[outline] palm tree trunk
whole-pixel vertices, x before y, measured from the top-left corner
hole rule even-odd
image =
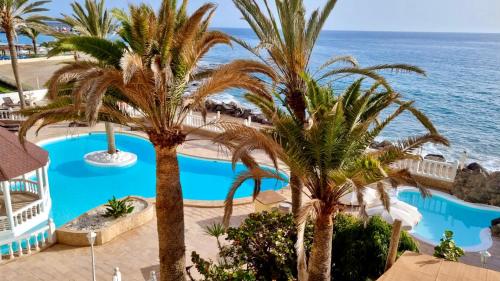
[[[330,281],[331,277],[331,259],[332,247],[333,225],[332,215],[320,215],[316,220],[315,224],[313,242],[311,253],[309,260],[308,269],[309,281]]]
[[[32,39],[33,49],[34,47],[34,53],[35,57],[36,57],[38,53],[37,44],[36,38]]]
[[[181,281],[185,280],[185,253],[184,224],[183,201],[178,162],[175,147],[171,147],[155,146],[157,164],[156,171],[157,178],[156,191],[156,204],[157,226],[159,245],[160,273],[160,281]]]
[[[290,175],[290,186],[291,190],[292,206],[292,213],[295,217],[297,216],[302,205],[302,184],[301,179],[297,177],[293,171],[292,171]]]
[[[105,122],[105,126],[107,139],[108,150],[108,154],[113,154],[117,152],[116,147],[115,137],[114,128],[113,124],[109,122]]]
[[[25,103],[22,86],[19,75],[18,68],[18,61],[16,47],[14,41],[13,30],[11,29],[6,29],[5,31],[8,43],[10,53],[11,61],[14,77],[15,79],[18,92],[20,101],[21,109],[25,109]]]
[[[399,244],[402,225],[402,221],[398,220],[395,220],[392,226],[392,231],[389,249],[386,262],[385,271],[386,271],[393,265],[396,260],[398,247]]]

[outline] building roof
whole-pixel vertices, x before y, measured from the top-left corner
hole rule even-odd
[[[46,165],[48,161],[48,152],[32,143],[25,141],[25,149],[19,141],[17,135],[14,134],[3,128],[0,128],[0,181],[11,179],[35,170]]]
[[[500,281],[500,272],[494,271],[488,269],[472,266],[457,262],[453,262],[447,261],[430,256],[411,252],[405,252],[388,271],[381,276],[377,281],[436,281],[440,280],[467,281]]]

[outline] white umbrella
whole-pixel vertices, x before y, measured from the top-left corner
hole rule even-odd
[[[402,227],[405,229],[411,229],[418,224],[422,217],[422,216],[415,207],[412,206],[394,198],[391,197],[389,211],[382,205],[378,205],[372,206],[366,209],[368,216],[372,216],[379,215],[382,219],[391,224],[393,224],[396,219],[402,222]]]
[[[378,191],[372,188],[367,187],[362,191],[363,195],[363,200],[366,205],[370,205],[376,202],[379,198],[379,196]],[[350,192],[350,193],[343,195],[339,200],[342,204],[346,205],[355,206],[359,206],[360,204],[358,200],[356,192]]]

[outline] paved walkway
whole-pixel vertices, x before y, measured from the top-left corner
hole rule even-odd
[[[156,225],[156,220],[155,219],[142,226],[126,233],[106,244],[95,248],[96,266],[96,280],[112,280],[113,267],[119,267],[124,281],[138,280],[145,281],[151,270],[158,270],[158,251]],[[86,281],[91,280],[91,264],[89,247],[73,247],[57,244],[44,251],[30,256],[19,258],[0,266],[0,281],[37,281],[41,280],[54,281],[58,280],[71,281]],[[215,239],[204,234],[205,227],[222,220],[223,208],[199,208],[185,207],[186,247],[187,262],[190,262],[190,255],[195,249],[202,257],[216,259],[217,248]],[[235,207],[232,221],[232,225],[237,225],[249,214],[254,210],[252,205]]]
[[[49,59],[45,58],[29,59],[22,59],[18,61],[19,72],[22,73],[21,77],[21,81],[25,90],[34,89],[39,89],[44,88],[44,84],[47,82],[54,72],[60,68],[63,62],[72,60],[72,56],[64,56],[60,57],[56,57]],[[15,85],[15,81],[10,61],[0,62],[0,80],[11,85]]]

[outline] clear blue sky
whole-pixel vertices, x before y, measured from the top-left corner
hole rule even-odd
[[[491,32],[500,33],[500,0],[339,0],[329,20],[326,25],[326,29],[343,30],[412,31],[457,32]],[[212,23],[212,27],[243,27],[247,26],[230,0],[211,0],[219,6]],[[70,9],[69,4],[74,0],[54,0],[50,5],[51,15],[56,16],[62,12],[69,13]],[[148,3],[156,7],[161,0],[106,0],[109,7],[126,7],[128,3],[136,3],[143,2]],[[308,10],[318,7],[325,0],[305,0]],[[191,9],[198,7],[208,0],[190,0]]]

